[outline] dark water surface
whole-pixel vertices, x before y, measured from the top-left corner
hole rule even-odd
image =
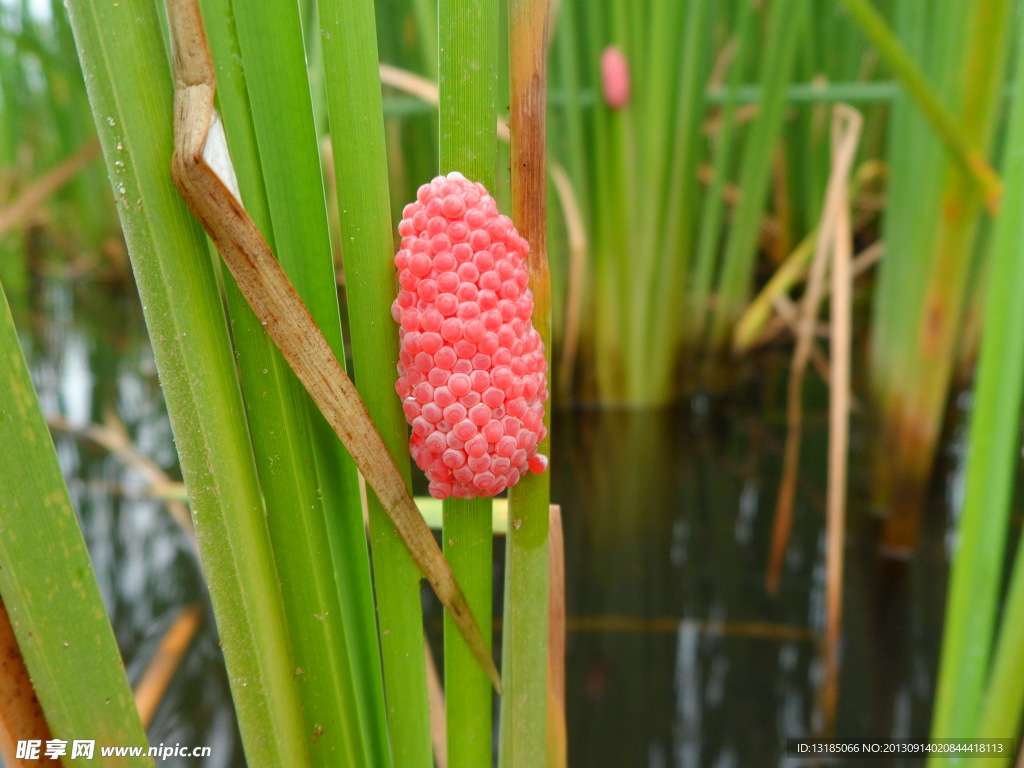
[[[826,433],[823,408],[808,406],[793,534],[778,596],[767,596],[763,585],[771,527],[782,464],[784,370],[760,372],[724,403],[699,399],[672,411],[555,413],[552,491],[564,514],[568,613],[567,702],[570,765],[576,768],[802,766],[782,753],[785,738],[806,736],[821,718],[817,697],[822,675],[818,637],[824,625],[824,521]],[[924,737],[928,730],[945,592],[951,511],[961,482],[959,440],[951,441],[940,460],[944,479],[934,488],[918,555],[909,564],[888,564],[876,555],[878,521],[868,512],[870,442],[856,418],[853,429],[838,737]],[[40,284],[18,322],[46,415],[62,415],[78,428],[116,414],[138,448],[177,480],[176,456],[136,298],[128,292],[78,288],[53,280]],[[147,498],[142,475],[92,443],[58,430],[56,444],[132,683],[136,682],[181,607],[208,599],[189,541],[157,500]],[[244,766],[209,606],[203,624],[149,730],[151,744],[211,745],[214,754],[203,766]],[[160,765],[196,765],[196,761],[169,759]],[[874,766],[917,764],[874,759]]]

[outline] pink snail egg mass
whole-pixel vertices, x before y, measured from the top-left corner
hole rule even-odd
[[[412,431],[409,448],[415,463],[427,473],[431,495],[438,499],[490,497],[515,484],[525,473],[546,471],[548,459],[536,451],[546,432],[542,417],[548,395],[544,346],[530,319],[534,303],[525,262],[529,247],[507,216],[501,215],[484,186],[454,172],[419,187],[416,201],[405,206],[398,228],[403,243],[395,258],[400,290],[391,312],[399,326],[400,350],[396,388]]]

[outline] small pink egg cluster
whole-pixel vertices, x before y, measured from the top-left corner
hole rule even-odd
[[[547,390],[544,346],[531,321],[534,302],[524,261],[529,247],[507,216],[499,215],[495,201],[483,186],[454,171],[418,188],[417,201],[406,206],[398,230],[403,240],[395,258],[400,290],[391,312],[400,327],[400,356],[396,388],[412,431],[410,448],[413,459],[427,475],[434,498],[493,496],[516,483],[527,471],[544,472],[548,459],[536,451],[546,432],[543,421]]]
[[[629,64],[624,52],[618,46],[610,45],[603,50],[600,65],[603,91],[606,103],[613,109],[618,110],[624,109],[630,102],[631,82]]]

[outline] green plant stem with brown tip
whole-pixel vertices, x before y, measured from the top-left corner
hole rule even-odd
[[[909,90],[892,106],[888,136],[889,181],[883,236],[890,258],[882,259],[874,292],[870,346],[871,381],[883,424],[875,486],[876,502],[890,509],[884,535],[887,550],[905,553],[914,548],[925,503],[926,491],[944,418],[958,348],[973,343],[964,332],[966,312],[979,310],[968,306],[969,288],[975,275],[983,274],[989,258],[979,237],[985,221],[982,194],[962,162],[950,154],[949,147],[932,129],[913,92]],[[990,152],[998,123],[1009,46],[1008,23],[1014,5],[1006,0],[984,0],[927,6],[908,0],[897,2],[894,25],[910,54],[921,61],[948,111],[957,115],[958,126],[980,152]]]
[[[503,680],[505,692],[500,721],[499,765],[503,768],[534,768],[545,764],[546,756],[548,641],[549,531],[550,469],[540,474],[530,473],[509,491],[509,527],[506,544],[505,608],[503,626]],[[548,0],[511,0],[509,7],[509,40],[511,91],[511,150],[513,221],[531,246],[527,262],[535,303],[533,322],[551,359],[550,286],[546,237],[546,135]],[[543,420],[549,431],[537,452],[550,456],[550,407]]]
[[[951,111],[947,109],[915,61],[911,58],[869,0],[842,0],[881,55],[893,70],[962,168],[978,187],[991,213],[997,210],[1002,191],[1002,182],[974,141]]]
[[[1024,288],[1024,222],[1015,214],[1024,204],[1024,79],[1018,79],[1007,140],[1008,146],[1003,172],[1006,180],[1005,212],[996,220],[992,271],[985,299],[984,329],[968,437],[963,508],[959,518],[946,612],[931,737],[936,738],[1006,738],[1019,728],[1024,699],[1021,695],[1021,640],[1024,635],[1024,551],[1018,547],[1013,575],[1001,610],[1000,599],[1004,583],[1014,479],[1019,463],[1019,422],[1024,394],[1024,348],[1019,341],[1024,330],[1024,302],[1019,301]],[[961,766],[970,762],[965,755],[952,755],[948,760],[930,759],[928,764]],[[1024,64],[1024,47],[1018,47],[1017,70]],[[1018,21],[1018,46],[1024,41],[1024,26]],[[986,764],[1009,766],[1011,758],[999,762],[987,760]]]

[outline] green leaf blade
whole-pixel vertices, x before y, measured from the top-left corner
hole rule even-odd
[[[5,447],[0,453],[0,483],[5,489],[0,534],[0,596],[9,615],[29,674],[54,738],[69,741],[87,735],[101,745],[146,745],[146,738],[76,516],[68,495],[52,440],[35,395],[4,292],[0,288],[0,357],[5,373],[0,378],[0,440]],[[125,759],[122,765],[153,766],[150,757]],[[65,765],[83,766],[94,764],[85,758],[67,759]]]

